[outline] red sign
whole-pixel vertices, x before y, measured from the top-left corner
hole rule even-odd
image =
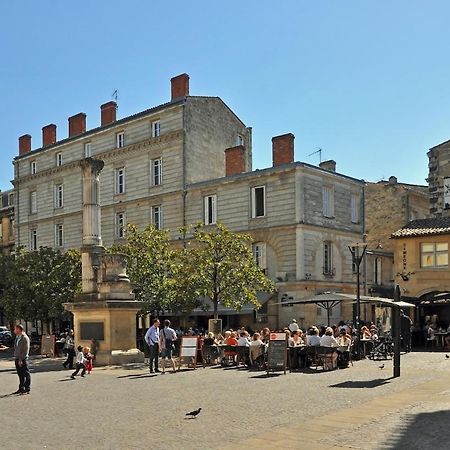
[[[275,333],[275,332],[270,334],[270,339],[271,341],[275,340],[279,341],[280,340],[285,341],[286,339],[286,334],[284,333]]]

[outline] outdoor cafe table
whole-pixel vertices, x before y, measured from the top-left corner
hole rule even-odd
[[[445,340],[446,336],[450,335],[450,332],[448,331],[436,331],[434,334],[440,342],[442,348],[446,347],[445,346]]]

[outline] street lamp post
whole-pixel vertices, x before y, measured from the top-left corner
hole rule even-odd
[[[352,255],[352,261],[356,268],[356,273],[357,277],[356,284],[357,284],[356,299],[355,323],[357,331],[357,358],[361,360],[361,346],[360,342],[361,336],[361,322],[360,317],[361,313],[360,282],[360,267],[367,249],[367,244],[363,243],[363,244],[358,243],[355,245],[348,247]],[[362,251],[359,250],[362,249]]]

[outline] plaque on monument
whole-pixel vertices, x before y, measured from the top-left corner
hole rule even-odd
[[[99,341],[104,341],[104,322],[80,322],[79,327],[80,325],[80,340],[88,340],[95,339]]]

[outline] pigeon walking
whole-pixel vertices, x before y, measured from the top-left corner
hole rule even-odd
[[[186,414],[186,416],[190,416],[195,419],[200,413],[202,409],[203,408],[197,408],[199,409],[190,412]]]
[[[447,353],[445,356],[446,359],[449,359],[450,357]]]
[[[384,369],[385,365],[383,364],[379,366],[379,370],[380,368],[381,370]]]

